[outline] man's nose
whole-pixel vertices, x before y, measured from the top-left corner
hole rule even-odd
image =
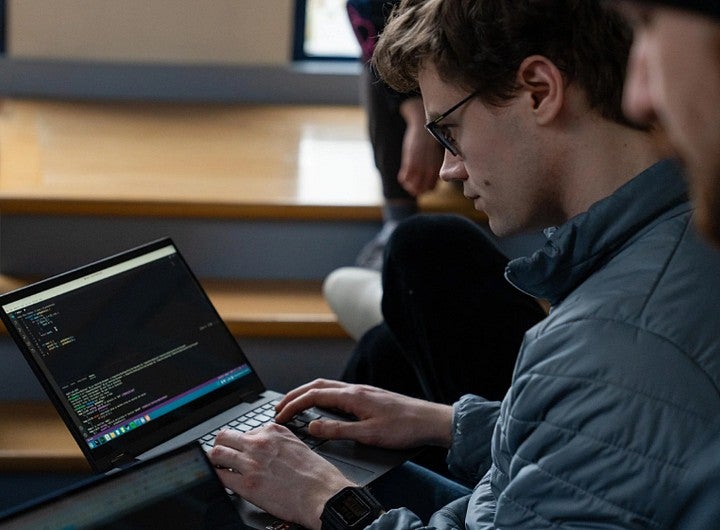
[[[443,163],[439,175],[442,180],[450,182],[451,181],[464,181],[468,178],[464,163],[461,156],[455,156],[446,150],[444,156]]]
[[[627,73],[623,93],[623,111],[630,120],[643,125],[652,123],[656,117],[653,100],[651,92],[652,88],[649,83],[647,65],[647,45],[645,39],[636,36],[636,40],[632,47],[628,61]]]

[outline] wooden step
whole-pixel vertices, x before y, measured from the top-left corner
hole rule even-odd
[[[96,102],[5,99],[0,105],[0,208],[3,215],[24,214],[193,217],[212,218],[326,220],[380,220],[383,199],[366,132],[364,111],[358,106],[222,105]],[[437,190],[421,198],[420,205],[424,211],[454,211],[480,220],[485,218],[452,186],[441,182]]]
[[[256,280],[209,280],[201,282],[221,317],[226,323],[235,337],[332,338],[347,338],[348,336],[338,323],[335,315],[325,301],[322,295],[320,281]],[[6,292],[29,283],[27,280],[0,275],[0,292]],[[7,330],[2,326],[0,332],[6,334]]]
[[[4,472],[89,472],[90,468],[81,451],[57,413],[49,402],[8,402],[0,401],[0,469]]]

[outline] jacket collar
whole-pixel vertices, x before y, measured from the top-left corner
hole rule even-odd
[[[658,220],[665,213],[688,200],[687,187],[681,169],[675,161],[663,160],[648,168],[618,189],[611,195],[593,204],[587,211],[576,216],[558,227],[547,228],[544,232],[547,239],[544,247],[529,257],[523,257],[511,261],[506,268],[505,277],[516,287],[532,296],[545,299],[554,305],[564,298],[601,265],[615,255],[628,239]]]

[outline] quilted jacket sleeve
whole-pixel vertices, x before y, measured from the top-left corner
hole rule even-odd
[[[669,341],[622,322],[599,319],[565,323],[526,343],[510,395],[503,405],[500,444],[496,449],[497,474],[492,482],[497,496],[495,527],[507,529],[581,528],[614,529],[663,528],[659,508],[674,501],[674,490],[707,419],[717,407],[717,393],[705,375]]]
[[[447,460],[449,468],[452,474],[465,483],[475,485],[481,480],[488,470],[492,462],[491,451],[491,441],[500,411],[500,402],[489,401],[477,396],[467,395],[454,404],[453,429],[453,443],[450,449]]]
[[[432,517],[428,525],[426,527],[417,516],[408,510],[404,509],[394,509],[389,511],[368,527],[371,530],[464,530],[464,520],[469,496],[457,500],[438,511]]]

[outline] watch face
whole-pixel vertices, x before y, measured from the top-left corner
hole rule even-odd
[[[333,507],[346,524],[351,525],[361,519],[369,513],[370,507],[352,490],[347,490]]]
[[[384,512],[382,506],[366,488],[351,486],[340,491],[327,502],[321,516],[322,526],[321,530],[356,530],[365,527]]]

